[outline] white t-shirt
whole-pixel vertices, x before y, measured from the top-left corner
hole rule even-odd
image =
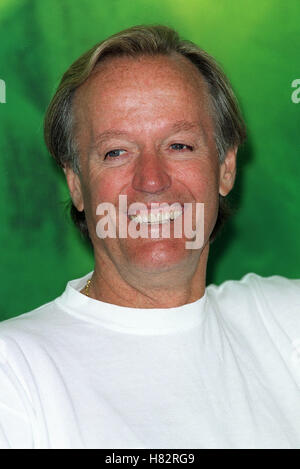
[[[180,449],[211,448],[300,448],[300,280],[291,280],[278,276],[266,278],[250,273],[238,281],[228,281],[219,286],[209,285],[201,299],[180,307],[161,309],[146,309],[122,307],[88,298],[79,292],[91,275],[69,282],[65,291],[59,298],[35,310],[0,323],[0,448],[106,448],[151,448]]]

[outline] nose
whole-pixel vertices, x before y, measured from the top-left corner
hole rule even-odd
[[[139,156],[135,170],[135,172],[132,183],[133,188],[138,191],[150,193],[154,194],[162,192],[166,190],[170,187],[171,183],[171,179],[167,171],[165,164],[160,156],[155,150],[151,151],[143,151]]]

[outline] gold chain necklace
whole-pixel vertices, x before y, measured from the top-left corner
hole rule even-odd
[[[82,292],[85,295],[89,297],[89,291],[92,279],[89,279],[86,284]]]

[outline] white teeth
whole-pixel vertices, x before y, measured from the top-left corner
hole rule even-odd
[[[182,214],[182,210],[177,210],[173,211],[167,212],[150,213],[149,215],[130,215],[131,220],[133,220],[137,223],[165,223],[169,221],[170,220],[174,220]]]

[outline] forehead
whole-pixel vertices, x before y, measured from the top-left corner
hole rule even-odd
[[[118,126],[130,127],[131,121],[136,128],[140,125],[144,132],[147,121],[152,128],[155,122],[159,125],[164,125],[164,121],[177,120],[195,121],[212,115],[207,84],[198,69],[187,59],[179,54],[174,54],[169,56],[144,56],[136,58],[128,57],[110,57],[98,64],[89,78],[76,92],[74,104],[76,120],[90,128],[93,134],[99,125],[108,128]]]

